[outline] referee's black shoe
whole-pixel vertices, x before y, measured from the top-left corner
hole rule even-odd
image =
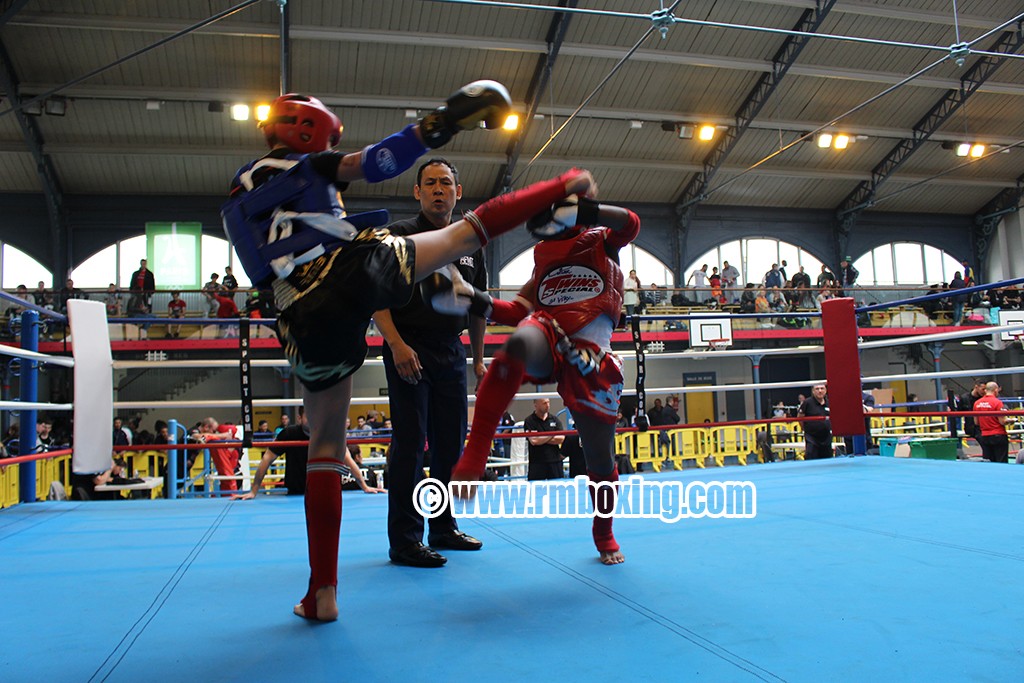
[[[428,535],[428,542],[431,547],[453,550],[467,550],[471,551],[480,550],[484,544],[481,541],[456,529],[448,532],[437,534],[432,533]]]
[[[393,549],[389,550],[389,556],[392,563],[409,566],[423,568],[436,568],[444,566],[448,560],[445,557],[420,542],[416,542],[398,551]]]

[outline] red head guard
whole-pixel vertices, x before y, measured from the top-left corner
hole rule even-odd
[[[317,98],[292,93],[280,96],[271,103],[269,117],[259,124],[270,146],[280,143],[297,152],[308,153],[323,151],[335,146],[340,141],[342,126],[340,119]]]

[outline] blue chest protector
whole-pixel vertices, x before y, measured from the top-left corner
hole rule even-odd
[[[390,219],[385,209],[346,216],[333,182],[316,171],[306,154],[289,154],[285,159],[265,158],[254,161],[241,168],[236,176],[236,184],[242,188],[220,208],[224,229],[227,237],[234,247],[244,269],[254,286],[265,287],[276,277],[287,277],[295,266],[329,252],[352,240],[363,229],[385,225]],[[254,186],[251,174],[263,168],[279,169],[278,173],[260,185]]]

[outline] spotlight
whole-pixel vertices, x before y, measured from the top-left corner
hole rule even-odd
[[[270,114],[270,104],[261,104],[256,106],[256,119],[261,122],[266,121]]]
[[[671,121],[663,121],[661,124],[661,129],[666,132],[676,132],[677,124]]]
[[[694,136],[695,129],[693,125],[685,124],[680,124],[678,128],[678,135],[679,139],[684,139],[688,140],[693,138]]]
[[[643,122],[639,120],[632,120],[628,123],[630,123],[630,129],[637,130],[643,128]]]
[[[161,102],[157,100],[146,100],[146,111],[156,111],[160,110],[161,106]]]
[[[839,134],[835,136],[833,143],[835,150],[843,150],[847,148],[849,144],[850,140],[849,136],[844,134]]]
[[[61,117],[65,116],[67,103],[66,99],[62,97],[54,97],[46,100],[44,104],[44,109],[46,114]]]
[[[235,104],[231,106],[230,115],[233,121],[246,121],[249,119],[250,109],[247,104]]]
[[[971,146],[970,152],[970,156],[974,158],[982,157],[985,153],[986,148],[984,144],[975,144]]]
[[[43,113],[43,104],[40,100],[35,102],[31,102],[23,106],[22,110],[25,114],[35,116],[41,116]]]
[[[519,115],[515,113],[510,113],[506,119],[502,127],[505,131],[514,131],[518,129],[520,119]]]
[[[213,113],[224,113],[224,103],[217,101],[210,101],[208,104],[208,112]]]
[[[410,119],[418,119],[418,111],[415,109],[406,109],[404,114],[405,118]]]
[[[971,149],[970,143],[959,143],[956,148],[956,155],[960,157],[966,157],[970,153]]]
[[[715,126],[711,125],[702,125],[699,130],[698,136],[701,141],[709,141],[713,139],[716,131]]]
[[[833,136],[829,133],[820,133],[817,137],[817,146],[820,148],[829,148],[832,144]]]

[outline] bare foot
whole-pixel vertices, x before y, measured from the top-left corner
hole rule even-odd
[[[324,622],[334,621],[338,619],[339,613],[336,590],[336,586],[324,586],[316,591],[316,616],[307,616],[301,602],[292,609],[294,614],[301,617]]]
[[[602,564],[609,565],[624,563],[625,559],[624,555],[619,551],[601,551],[599,559]]]

